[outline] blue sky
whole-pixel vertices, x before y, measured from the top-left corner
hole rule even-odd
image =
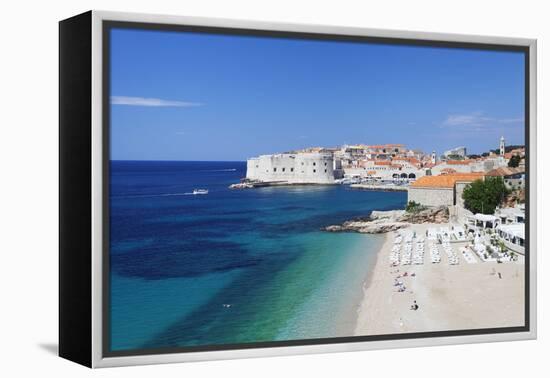
[[[333,146],[349,143],[379,144],[386,143],[404,143],[409,147],[442,153],[445,149],[465,145],[472,154],[498,147],[498,140],[502,134],[509,144],[524,144],[524,59],[522,53],[358,43],[199,34],[193,33],[114,29],[111,34],[111,158],[117,160],[245,160],[249,157],[311,146]]]

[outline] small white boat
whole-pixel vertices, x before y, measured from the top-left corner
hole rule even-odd
[[[209,191],[206,189],[194,189],[193,191],[193,195],[204,195],[208,194]]]

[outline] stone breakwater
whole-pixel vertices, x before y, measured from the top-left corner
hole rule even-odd
[[[407,212],[404,210],[380,211],[373,211],[368,218],[359,218],[347,221],[339,225],[331,225],[321,229],[328,232],[354,232],[374,234],[385,233],[407,227],[412,224],[433,223],[447,223],[449,219],[449,209],[445,206],[423,209],[417,212]]]
[[[267,181],[247,180],[247,179],[237,183],[229,185],[229,189],[249,189],[267,187],[282,186],[280,187],[295,186],[309,186],[330,185],[336,185],[333,183],[328,184],[322,183],[296,183],[285,181]]]
[[[254,180],[243,179],[240,183],[231,184],[228,189],[249,189],[261,187],[276,186],[287,186],[292,185],[285,181],[272,181],[266,182],[262,181]]]
[[[380,191],[408,191],[408,186],[401,185],[385,184],[351,184],[349,188],[361,190]]]

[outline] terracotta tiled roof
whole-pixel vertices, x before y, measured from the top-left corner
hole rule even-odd
[[[524,168],[516,167],[518,168],[503,167],[499,167],[501,168],[497,168],[490,171],[485,174],[487,176],[497,177],[498,176],[502,177],[503,176],[508,176],[525,172]]]
[[[402,147],[405,145],[401,144],[386,144],[382,145],[374,145],[366,146],[367,148],[376,149],[388,148],[395,147]]]
[[[406,161],[412,164],[416,165],[420,163],[420,162],[417,158],[411,157],[395,157],[391,160],[398,161]]]
[[[457,181],[466,181],[472,182],[478,179],[483,179],[483,173],[458,173],[456,174],[452,174],[433,176],[424,176],[416,180],[411,186],[417,188],[425,187],[438,188],[453,188]]]
[[[380,161],[375,161],[374,164],[377,165],[391,165],[391,161],[379,160]]]

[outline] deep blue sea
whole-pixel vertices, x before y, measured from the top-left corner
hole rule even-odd
[[[384,237],[377,235],[321,232],[319,228],[355,217],[368,215],[370,211],[403,208],[406,202],[406,193],[358,191],[341,185],[265,188],[232,191],[227,187],[246,175],[246,162],[168,162],[112,161],[110,187],[110,225],[111,351],[151,348],[198,346],[301,339],[351,336],[355,327],[357,306],[363,294],[362,286]],[[209,189],[209,195],[191,195],[192,190]]]

